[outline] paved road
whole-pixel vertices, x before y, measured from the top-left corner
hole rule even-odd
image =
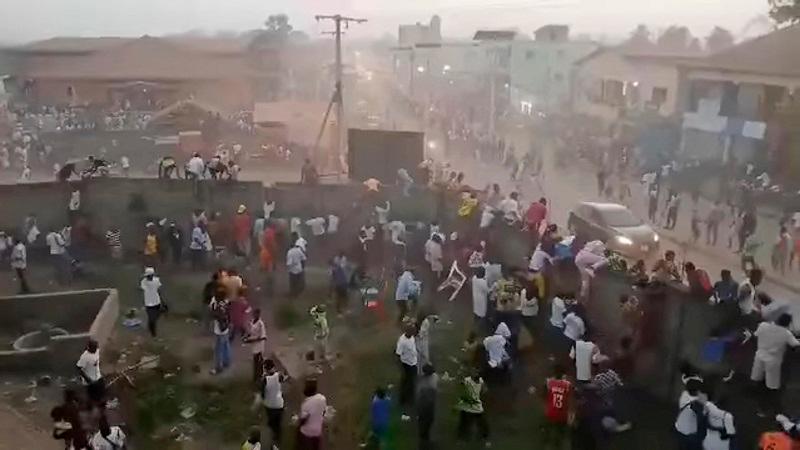
[[[537,184],[527,181],[520,183],[510,181],[508,171],[497,164],[476,161],[469,152],[450,156],[449,161],[456,170],[465,172],[467,183],[475,187],[483,187],[490,183],[499,183],[505,193],[515,189],[521,193],[522,204],[526,205],[542,196],[548,197],[551,207],[551,221],[560,225],[565,225],[570,211],[578,202],[604,200],[597,195],[595,175],[590,168],[575,163],[570,170],[556,170],[554,162],[553,149],[544,149],[544,175]],[[690,198],[682,200],[683,209],[675,230],[668,231],[656,226],[662,238],[662,250],[674,249],[682,261],[691,261],[708,271],[712,278],[717,278],[721,269],[730,269],[738,280],[746,277],[739,267],[739,258],[724,246],[727,241],[727,230],[720,226],[720,237],[717,247],[710,247],[702,243],[690,244]],[[388,80],[383,86],[375,82],[358,87],[367,91],[366,97],[371,99],[378,111],[389,111],[392,122],[402,129],[421,129],[421,120],[400,105],[387,105]],[[795,319],[795,329],[800,331],[800,276],[793,274],[781,277],[776,274],[769,274],[769,279],[764,282],[763,288],[779,301],[790,303]],[[765,248],[758,257],[762,266],[769,266],[768,248],[777,236],[778,227],[775,220],[761,217],[757,233]],[[517,149],[529,149],[533,134],[524,127],[512,125],[498,128],[507,143],[513,142]],[[629,206],[638,217],[646,218],[646,205],[642,190],[637,183],[631,183],[632,198]],[[703,199],[698,207],[702,218],[709,207]],[[428,130],[427,138],[441,141],[442,137]]]

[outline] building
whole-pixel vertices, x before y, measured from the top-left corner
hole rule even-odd
[[[568,103],[571,91],[571,73],[575,62],[584,58],[598,49],[599,45],[591,41],[574,41],[569,39],[569,27],[565,25],[548,25],[540,28],[534,32],[535,40],[517,40],[512,42],[509,66],[510,92],[512,105],[519,112],[530,114],[535,110],[553,110]]]
[[[702,59],[686,62],[680,67],[687,86],[682,107],[682,153],[685,158],[725,161],[732,155],[738,162],[751,161],[774,167],[776,173],[788,171],[795,174],[800,173],[800,75],[800,60],[797,56],[800,43],[800,25],[794,25],[748,41]]]
[[[435,15],[431,19],[428,25],[422,24],[418,22],[412,25],[400,25],[398,29],[398,46],[405,47],[420,44],[438,44],[442,43],[441,28],[441,20],[439,16]]]
[[[679,112],[680,84],[679,64],[697,58],[697,54],[682,54],[666,53],[655,50],[640,50],[623,47],[613,48],[602,48],[575,62],[572,78],[573,91],[572,96],[572,106],[575,113],[597,118],[609,124],[627,116],[648,112],[669,118]]]
[[[130,104],[135,108],[156,109],[187,98],[193,98],[230,111],[242,108],[251,108],[255,97],[259,95],[270,75],[270,66],[275,59],[263,54],[253,54],[246,41],[241,39],[181,38],[160,38],[145,36],[139,38],[56,38],[37,42],[6,50],[14,55],[16,62],[14,77],[25,102],[33,104],[62,105],[111,105]]]

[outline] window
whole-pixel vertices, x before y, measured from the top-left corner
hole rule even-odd
[[[654,87],[652,90],[650,102],[654,105],[659,107],[665,103],[667,99],[668,92],[667,88],[659,87]]]
[[[527,60],[531,60],[535,59],[536,54],[535,51],[531,50],[527,50],[525,53],[525,59]]]

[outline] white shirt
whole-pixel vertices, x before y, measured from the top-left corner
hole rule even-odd
[[[305,224],[310,227],[313,235],[316,236],[320,236],[325,234],[325,219],[321,217],[316,217],[306,221]]]
[[[130,168],[130,162],[128,157],[126,156],[122,156],[120,159],[120,164],[123,169],[125,169]]]
[[[552,257],[538,246],[537,247],[530,259],[529,268],[530,270],[538,272],[544,269],[545,263],[548,262],[552,263]]]
[[[65,253],[65,242],[63,237],[57,232],[51,231],[46,237],[46,242],[50,249],[50,255],[60,255]]]
[[[707,402],[705,407],[708,424],[708,429],[703,444],[703,450],[729,450],[731,439],[721,439],[720,432],[711,428],[724,429],[728,435],[733,435],[736,431],[734,425],[732,414],[719,408],[711,402]]]
[[[160,281],[159,277],[154,276],[151,280],[146,277],[141,280],[140,286],[144,294],[144,303],[146,307],[153,307],[161,304],[159,289],[162,285]]]
[[[91,353],[87,350],[84,351],[77,362],[77,367],[81,369],[88,379],[92,382],[99,380],[102,377],[99,366],[100,362],[100,351],[99,349],[93,353]]]
[[[408,337],[403,333],[398,339],[396,347],[396,355],[399,356],[401,362],[406,365],[411,366],[416,366],[418,361],[418,353],[414,336]]]
[[[498,209],[503,212],[506,219],[509,220],[513,220],[519,218],[519,205],[517,201],[509,197],[500,202]]]
[[[278,371],[273,374],[265,376],[265,386],[263,395],[264,397],[264,406],[271,409],[280,409],[284,407],[284,401],[282,393],[281,375]]]
[[[11,263],[11,267],[15,269],[26,269],[27,265],[27,254],[25,245],[21,242],[13,247],[10,258]]]
[[[487,228],[492,222],[495,216],[492,208],[487,206],[483,210],[481,216],[479,227],[482,228]]]
[[[271,216],[272,212],[275,210],[276,206],[275,201],[269,202],[269,203],[265,201],[263,205],[264,218],[268,220]]]
[[[321,435],[323,426],[325,411],[327,407],[327,400],[323,395],[318,393],[313,396],[306,398],[301,405],[300,418],[307,418],[306,422],[299,428],[303,435],[310,437],[317,437]]]
[[[195,227],[192,232],[192,240],[189,246],[190,249],[195,250],[207,250],[210,246],[209,237],[207,233],[203,231],[200,227]]]
[[[305,253],[299,247],[295,246],[290,249],[287,253],[286,260],[287,269],[289,273],[294,274],[299,274],[303,272],[303,263],[306,259]]]
[[[538,315],[539,307],[538,303],[538,299],[535,295],[530,299],[527,298],[527,289],[522,289],[520,296],[521,301],[520,312],[523,317],[534,317]]]
[[[189,161],[186,167],[187,170],[192,173],[199,177],[204,173],[205,169],[205,164],[202,158],[198,157],[192,157]]]
[[[487,353],[489,365],[492,367],[499,367],[504,361],[508,359],[508,355],[506,351],[506,347],[507,339],[501,335],[495,334],[485,338],[483,342],[484,347]]]
[[[389,223],[387,227],[390,232],[391,236],[391,241],[396,244],[402,243],[401,237],[405,235],[406,231],[406,225],[401,221],[396,220]]]
[[[583,320],[577,315],[573,312],[568,313],[563,321],[564,325],[564,335],[570,339],[574,341],[578,340],[585,332],[585,325]]]
[[[592,342],[580,339],[576,341],[570,353],[570,357],[575,360],[576,366],[576,379],[579,381],[590,381],[592,377],[592,369],[593,355],[597,349],[596,345]]]
[[[298,246],[305,254],[307,251],[307,240],[301,236],[295,241],[294,245]]]
[[[687,391],[684,391],[679,398],[679,412],[675,424],[675,430],[684,435],[689,435],[697,433],[697,418],[695,413],[691,406],[692,402],[696,401],[698,397],[690,395]]]
[[[380,207],[381,206],[375,206],[375,210],[377,215],[377,221],[379,225],[384,225],[388,223],[388,216],[390,211],[390,207],[388,204],[385,209]]]
[[[250,324],[249,337],[251,339],[260,339],[255,341],[250,344],[251,348],[252,355],[263,354],[265,350],[266,337],[266,329],[263,320],[259,319],[255,323],[251,322]]]
[[[743,298],[740,298],[739,305],[740,311],[742,315],[747,315],[753,312],[755,308],[756,289],[748,277],[739,287],[740,294],[744,288],[749,288],[749,294]]]
[[[554,326],[558,328],[564,328],[564,315],[566,312],[566,306],[564,300],[557,296],[552,299],[551,305],[551,314],[550,323]]]
[[[301,230],[300,231],[300,226],[302,222],[300,218],[296,217],[292,217],[290,220],[290,232],[292,233],[296,233],[300,234]]]
[[[71,211],[75,211],[79,210],[80,206],[80,191],[76,191],[71,192],[70,200],[68,204],[68,209]]]
[[[126,436],[119,426],[115,426],[110,427],[110,434],[104,438],[99,431],[95,433],[90,442],[91,448],[95,450],[118,450],[122,448],[125,443]]]
[[[330,234],[334,234],[338,232],[339,221],[340,221],[339,217],[335,215],[328,215],[328,220],[327,233]]]
[[[362,226],[360,230],[364,233],[365,237],[364,239],[368,241],[374,240],[375,233],[376,231],[374,226]]]
[[[763,361],[773,362],[774,361],[782,361],[787,346],[795,347],[800,346],[800,341],[792,334],[790,330],[774,323],[766,322],[761,322],[754,333],[757,339],[757,349],[755,357]]]
[[[473,276],[471,281],[472,287],[473,312],[475,316],[483,318],[486,317],[487,312],[488,298],[490,289],[485,278],[478,278],[477,276]]]

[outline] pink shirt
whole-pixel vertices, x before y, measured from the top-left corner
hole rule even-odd
[[[240,330],[246,330],[249,328],[248,319],[250,307],[246,299],[241,297],[231,302],[229,311],[232,324],[234,327]]]
[[[319,437],[322,433],[325,412],[327,405],[326,397],[319,393],[305,399],[302,403],[300,417],[308,419],[300,428],[301,433],[308,437]]]

